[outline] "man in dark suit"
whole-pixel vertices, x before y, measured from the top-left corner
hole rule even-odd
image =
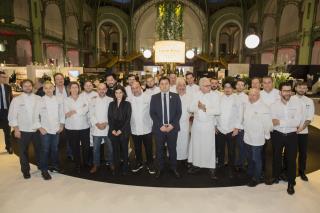
[[[8,110],[13,96],[11,87],[6,83],[7,81],[7,76],[5,72],[4,71],[0,71],[0,129],[3,129],[5,140],[6,149],[9,154],[13,154],[11,143],[11,137],[10,135],[11,129],[8,123]]]
[[[182,112],[181,101],[179,95],[174,93],[169,92],[170,88],[170,80],[166,77],[162,77],[159,82],[161,92],[152,96],[150,106],[150,115],[153,121],[153,125],[152,130],[155,136],[157,147],[157,159],[159,164],[159,168],[156,174],[156,178],[158,178],[162,175],[164,166],[164,153],[163,151],[165,143],[167,143],[169,154],[170,166],[176,178],[180,178],[180,175],[177,170],[177,154],[176,149],[178,132],[180,131],[180,127],[179,123]]]

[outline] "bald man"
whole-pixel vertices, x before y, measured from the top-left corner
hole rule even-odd
[[[249,92],[249,102],[246,103],[244,109],[244,118],[243,122],[244,134],[244,141],[246,145],[248,157],[248,174],[251,178],[248,184],[249,187],[254,187],[260,183],[260,178],[262,170],[262,151],[265,140],[270,138],[270,133],[273,127],[271,115],[269,107],[261,100],[260,95],[260,90],[255,88],[251,88]]]

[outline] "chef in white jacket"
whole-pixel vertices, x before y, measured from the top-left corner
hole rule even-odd
[[[127,80],[128,85],[125,87],[125,90],[127,94],[127,97],[131,97],[133,95],[131,89],[132,84],[136,81],[139,80],[134,74],[129,74]]]
[[[270,110],[268,106],[261,100],[260,95],[260,90],[253,88],[249,92],[249,101],[245,104],[244,109],[243,130],[244,128],[244,141],[246,145],[247,154],[248,160],[248,168],[247,172],[250,178],[251,178],[248,184],[249,187],[254,187],[259,184],[262,170],[262,151],[265,140],[270,138],[270,132],[273,128]]]
[[[91,101],[89,104],[89,111],[91,127],[91,132],[93,136],[93,166],[89,173],[96,173],[100,165],[100,149],[102,142],[105,142],[105,146],[107,146],[107,159],[109,164],[112,171],[114,170],[113,159],[113,151],[111,142],[108,137],[109,126],[108,123],[108,112],[109,104],[114,100],[106,95],[107,89],[105,83],[100,83],[97,88],[98,96],[91,99]]]
[[[260,93],[261,98],[264,103],[269,107],[274,103],[280,100],[280,95],[279,90],[273,87],[273,80],[271,76],[265,76],[264,78],[263,76],[262,83],[263,89]]]
[[[8,115],[9,126],[11,126],[14,130],[14,135],[18,142],[20,155],[19,153],[20,160],[21,170],[25,179],[30,178],[30,170],[28,154],[28,148],[30,143],[33,142],[35,150],[38,167],[39,169],[40,149],[40,145],[39,136],[36,132],[36,128],[33,127],[33,118],[35,106],[40,97],[32,93],[33,89],[33,82],[27,79],[22,81],[21,86],[22,84],[23,93],[13,99],[10,105]]]
[[[238,157],[236,158],[235,165],[237,171],[240,171],[244,169],[245,168],[246,152],[245,145],[243,139],[244,135],[243,126],[243,112],[240,112],[238,115],[241,120],[241,125],[240,123],[238,134],[236,137],[236,148],[238,148]],[[242,106],[242,110],[243,110],[246,103],[248,103],[248,95],[244,92],[245,86],[246,84],[244,80],[240,79],[238,79],[236,83],[236,91],[235,96],[237,97],[238,103]]]
[[[271,106],[271,110],[273,126],[274,130],[272,134],[273,152],[273,183],[279,183],[279,178],[281,173],[282,155],[283,149],[285,149],[286,155],[286,160],[285,162],[287,166],[288,186],[287,191],[289,195],[295,194],[294,185],[295,187],[296,169],[296,159],[298,143],[298,138],[297,133],[302,123],[304,122],[303,109],[301,102],[295,99],[291,98],[292,94],[292,85],[288,82],[280,84],[279,88],[280,92],[281,100],[277,101]]]
[[[184,79],[185,78],[179,77],[178,76],[176,84],[177,86],[177,91],[180,97],[182,105],[182,114],[180,120],[180,130],[178,134],[177,145],[177,160],[181,161],[183,160],[184,161],[188,159],[188,154],[190,138],[190,121],[191,113],[188,111],[191,104],[192,98],[192,94],[187,94],[186,89],[186,83]]]
[[[177,75],[175,73],[171,73],[169,74],[170,84],[170,92],[177,93],[176,88],[176,83]]]
[[[75,168],[76,172],[80,172],[81,160],[80,149],[83,148],[83,164],[89,166],[90,137],[90,128],[87,117],[88,111],[88,105],[87,100],[79,95],[80,91],[80,85],[76,82],[70,82],[69,86],[70,88],[70,96],[64,100],[64,112],[66,117],[65,124],[66,134],[69,141],[71,145],[76,167]],[[79,145],[81,141],[81,146]]]
[[[303,110],[303,118],[304,122],[302,122],[298,130],[298,169],[300,177],[303,181],[308,181],[308,178],[305,173],[307,157],[308,134],[308,127],[312,121],[314,117],[315,112],[315,108],[314,103],[312,99],[305,96],[305,95],[308,90],[307,83],[302,81],[299,81],[295,86],[296,96],[295,94],[292,98],[297,100],[302,104]]]
[[[92,99],[98,96],[98,93],[92,89],[94,89],[93,83],[89,80],[87,80],[84,82],[83,89],[85,89],[81,92],[80,97],[81,97],[87,100],[88,106],[91,103]],[[91,154],[92,152],[93,140],[91,124],[89,114],[88,112],[87,116],[88,122],[90,126],[90,150],[91,148],[90,155],[90,164],[91,162],[91,158],[92,158]]]
[[[160,88],[156,86],[154,77],[150,76],[146,78],[146,88],[145,93],[149,95],[150,96],[154,95],[155,94],[160,93]]]
[[[201,168],[208,168],[210,172],[210,177],[213,179],[217,179],[215,170],[216,166],[215,141],[215,130],[214,126],[215,122],[215,117],[214,116],[220,114],[219,102],[220,96],[216,93],[211,93],[211,86],[209,78],[201,78],[199,82],[200,90],[194,97],[190,106],[189,111],[194,114],[194,119],[191,131],[191,137],[189,151],[188,162],[193,165],[188,171],[188,173],[193,174],[197,172]]]
[[[57,97],[53,95],[54,89],[54,85],[48,81],[44,83],[43,89],[45,94],[37,103],[34,116],[34,127],[40,131],[41,143],[41,161],[40,168],[42,172],[42,177],[46,180],[52,179],[48,171],[48,159],[50,155],[51,161],[51,166],[50,170],[59,171],[58,162],[58,154],[59,134],[63,131],[65,119],[63,108],[63,103],[62,98]]]
[[[233,88],[230,82],[225,82],[223,88],[224,86],[224,92],[220,99],[220,114],[217,120],[217,147],[218,167],[224,167],[225,151],[225,145],[227,145],[228,153],[228,157],[229,177],[233,179],[233,174],[235,159],[235,138],[239,131],[241,125],[243,113],[242,106],[239,102],[237,96],[233,92]]]
[[[143,93],[140,82],[137,81],[132,84],[131,90],[132,88],[132,96],[127,98],[131,104],[132,112],[130,121],[132,137],[134,143],[134,147],[136,159],[136,163],[133,167],[131,172],[138,172],[146,166],[147,170],[148,170],[149,174],[155,174],[155,170],[153,162],[153,156],[152,149],[153,151],[152,136],[152,120],[149,113],[150,107],[151,96],[147,95],[148,94]],[[142,145],[144,146],[146,155],[146,164],[144,165],[142,157]]]
[[[192,72],[188,72],[186,75],[187,86],[186,87],[186,93],[189,95],[193,96],[195,94],[199,91],[199,87],[195,82],[195,78],[193,73]]]

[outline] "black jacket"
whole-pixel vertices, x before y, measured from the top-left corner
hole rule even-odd
[[[174,127],[172,131],[176,131],[176,132],[180,131],[180,120],[182,112],[181,100],[180,99],[179,95],[175,93],[169,92],[169,108],[170,114],[169,123]],[[161,93],[159,93],[152,96],[150,106],[150,115],[153,121],[153,125],[152,130],[155,133],[161,133],[160,129],[163,124],[162,106]]]
[[[108,112],[109,131],[108,133],[109,137],[112,136],[112,131],[115,130],[115,131],[120,130],[124,136],[129,136],[131,132],[130,122],[132,110],[131,108],[131,104],[127,101],[122,101],[118,107],[116,101],[112,101],[109,105]]]

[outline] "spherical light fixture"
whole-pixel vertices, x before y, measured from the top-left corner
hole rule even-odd
[[[260,39],[257,35],[253,34],[249,35],[248,35],[245,40],[245,44],[247,48],[252,49],[257,48],[260,43]]]
[[[144,50],[143,53],[144,58],[148,59],[151,58],[152,54],[151,50],[147,49],[148,50]]]
[[[194,58],[195,54],[193,50],[188,50],[186,53],[186,55],[187,59],[191,59]]]

